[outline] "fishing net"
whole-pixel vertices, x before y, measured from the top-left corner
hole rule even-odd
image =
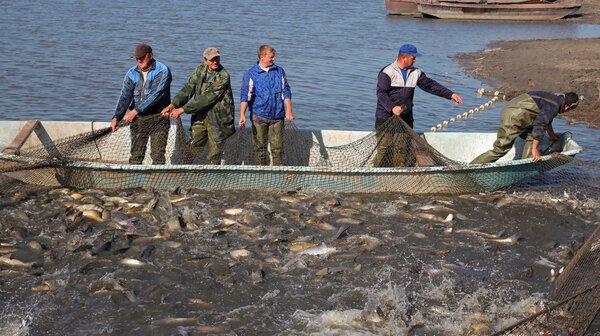
[[[600,309],[600,228],[599,226],[579,250],[573,259],[562,272],[555,282],[555,298],[557,303],[542,311],[518,322],[502,330],[494,335],[584,335]]]
[[[65,186],[116,189],[139,187],[168,190],[179,187],[215,190],[283,190],[310,189],[346,192],[399,192],[409,194],[456,194],[489,191],[513,186],[517,181],[526,187],[575,181],[596,193],[598,189],[598,166],[592,163],[581,170],[582,163],[569,156],[557,154],[534,164],[514,165],[509,162],[472,169],[467,158],[445,156],[431,145],[431,141],[437,141],[435,148],[454,146],[444,139],[452,139],[452,135],[436,140],[428,135],[417,134],[401,118],[394,116],[371,132],[317,131],[299,130],[293,122],[285,121],[281,139],[272,131],[260,146],[255,146],[258,131],[244,128],[238,130],[224,142],[211,145],[212,137],[191,139],[180,119],[170,121],[157,115],[139,119],[133,123],[122,123],[115,132],[96,123],[85,123],[79,128],[71,130],[53,126],[44,127],[48,122],[31,124],[28,131],[25,126],[0,156],[0,173],[30,184],[49,186]],[[560,151],[572,140],[566,135],[553,145],[544,144],[545,154]],[[480,153],[469,153],[468,143],[458,150],[449,150],[474,156]],[[558,174],[539,174],[561,168]],[[279,161],[282,166],[272,166]]]

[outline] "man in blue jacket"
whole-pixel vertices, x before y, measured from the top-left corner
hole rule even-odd
[[[532,158],[533,162],[538,162],[541,158],[538,146],[546,131],[553,142],[559,139],[554,132],[552,125],[553,119],[558,115],[576,107],[579,103],[579,97],[575,92],[553,94],[545,91],[532,91],[523,94],[509,101],[502,109],[500,126],[492,149],[478,156],[470,163],[487,163],[494,162],[509,152],[518,136],[527,141],[523,149],[522,158]]]
[[[419,69],[413,67],[417,57],[422,56],[413,44],[405,44],[400,47],[397,60],[385,67],[379,72],[377,84],[377,102],[375,126],[378,140],[375,166],[379,167],[386,166],[405,166],[413,164],[407,152],[410,146],[410,137],[404,134],[399,133],[397,129],[392,130],[388,122],[391,117],[398,116],[411,128],[413,127],[413,103],[414,93],[417,86],[428,93],[453,100],[458,104],[463,102],[459,96],[434,80],[429,78]],[[390,148],[394,154],[389,154]]]
[[[145,156],[147,141],[151,139],[151,155],[153,164],[166,164],[165,152],[170,124],[168,117],[164,117],[159,113],[170,104],[170,95],[171,73],[167,66],[153,59],[152,48],[146,44],[141,44],[136,47],[135,51],[131,57],[136,59],[137,65],[129,69],[124,79],[121,92],[112,121],[111,126],[113,132],[118,129],[117,123],[122,120],[130,123],[131,153],[129,164],[141,164]]]
[[[241,101],[239,126],[243,126],[246,122],[245,112],[248,107],[250,111],[250,117],[252,121],[252,129],[255,165],[268,165],[267,142],[271,145],[272,165],[283,165],[283,158],[284,154],[283,143],[284,118],[290,121],[294,120],[291,103],[291,92],[284,69],[274,64],[275,54],[275,49],[268,45],[261,45],[258,50],[259,61],[244,74],[241,89]]]

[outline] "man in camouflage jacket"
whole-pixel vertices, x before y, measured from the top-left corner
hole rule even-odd
[[[193,152],[199,152],[209,141],[209,153],[207,159],[212,164],[220,164],[225,140],[235,132],[234,123],[234,104],[229,74],[220,63],[220,55],[218,49],[210,47],[206,49],[203,54],[205,63],[198,66],[188,81],[173,100],[171,104],[162,110],[163,117],[169,115],[176,118],[185,113],[192,115],[191,126],[191,144]],[[186,163],[193,162],[194,157],[183,157]],[[193,155],[187,152],[187,156]]]

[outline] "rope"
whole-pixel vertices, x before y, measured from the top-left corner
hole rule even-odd
[[[471,116],[478,112],[483,112],[486,108],[490,106],[494,103],[499,100],[500,91],[494,91],[494,97],[486,103],[468,111],[457,115],[456,118],[450,118],[450,121],[446,120],[439,124],[435,126],[431,127],[430,132],[434,132],[448,126],[450,123],[454,123],[457,120],[466,119]],[[485,93],[485,89],[482,88],[477,90],[477,92],[480,97]]]

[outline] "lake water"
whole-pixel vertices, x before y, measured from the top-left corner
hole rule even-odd
[[[41,335],[85,334],[188,335],[211,333],[200,326],[214,326],[212,333],[238,335],[404,335],[416,325],[424,324],[423,334],[463,334],[474,322],[474,311],[485,310],[486,323],[494,328],[527,315],[528,308],[550,302],[549,271],[536,260],[560,254],[564,246],[572,246],[593,230],[589,220],[543,206],[529,194],[505,207],[494,207],[494,194],[472,198],[405,199],[397,195],[348,196],[312,194],[293,203],[281,199],[283,193],[189,193],[189,203],[175,208],[175,213],[193,213],[199,229],[190,229],[172,237],[172,243],[158,242],[145,267],[133,268],[118,263],[125,257],[139,257],[143,246],[116,253],[114,247],[94,256],[72,252],[79,246],[96,246],[107,240],[105,223],[91,230],[89,222],[65,223],[64,195],[32,194],[14,204],[6,193],[1,210],[1,241],[22,246],[35,239],[49,252],[44,258],[23,252],[29,260],[44,261],[42,269],[2,273],[0,289],[0,330],[6,334]],[[234,1],[204,3],[196,1],[152,1],[139,5],[128,1],[37,1],[3,2],[0,16],[2,120],[111,120],[125,73],[135,62],[129,58],[136,44],[144,42],[153,46],[155,58],[169,66],[173,74],[172,95],[176,94],[202,59],[202,50],[213,45],[221,51],[223,65],[230,72],[237,106],[243,72],[255,64],[257,46],[268,43],[277,49],[276,62],[286,70],[293,94],[293,108],[299,128],[373,130],[376,80],[379,70],[394,61],[400,44],[413,43],[423,55],[415,65],[460,95],[466,103],[461,105],[416,90],[415,129],[419,132],[488,101],[477,97],[476,90],[487,86],[469,76],[451,59],[456,53],[482,50],[491,41],[600,37],[600,26],[587,24],[462,22],[387,16],[383,1]],[[462,215],[453,226],[495,233],[504,230],[506,236],[519,233],[525,241],[511,246],[492,243],[476,235],[443,236],[444,224],[416,216],[430,210],[434,200],[438,217],[448,213],[443,205]],[[556,131],[570,130],[585,150],[579,158],[598,163],[600,131],[556,120]],[[452,124],[448,131],[496,131],[501,103],[472,118]],[[332,234],[305,223],[320,212],[322,220],[336,224],[341,217],[356,217],[363,224],[351,228],[348,240],[330,240]],[[293,239],[337,247],[337,254],[300,259],[286,248]],[[249,233],[247,228],[223,229],[226,208],[244,208],[244,213],[232,217],[238,222],[258,229]],[[156,234],[156,222],[138,218],[137,233],[150,236]],[[145,204],[148,200],[135,190],[111,193]],[[373,322],[363,316],[377,306],[387,321]],[[234,259],[229,252],[245,248],[254,254],[248,259]],[[30,291],[49,280],[51,290]],[[16,236],[14,227],[26,228],[29,234]],[[506,286],[497,286],[502,279],[518,279]],[[264,260],[274,257],[282,264],[270,265]],[[99,198],[110,196],[88,191]],[[331,207],[333,197],[340,205]]]

